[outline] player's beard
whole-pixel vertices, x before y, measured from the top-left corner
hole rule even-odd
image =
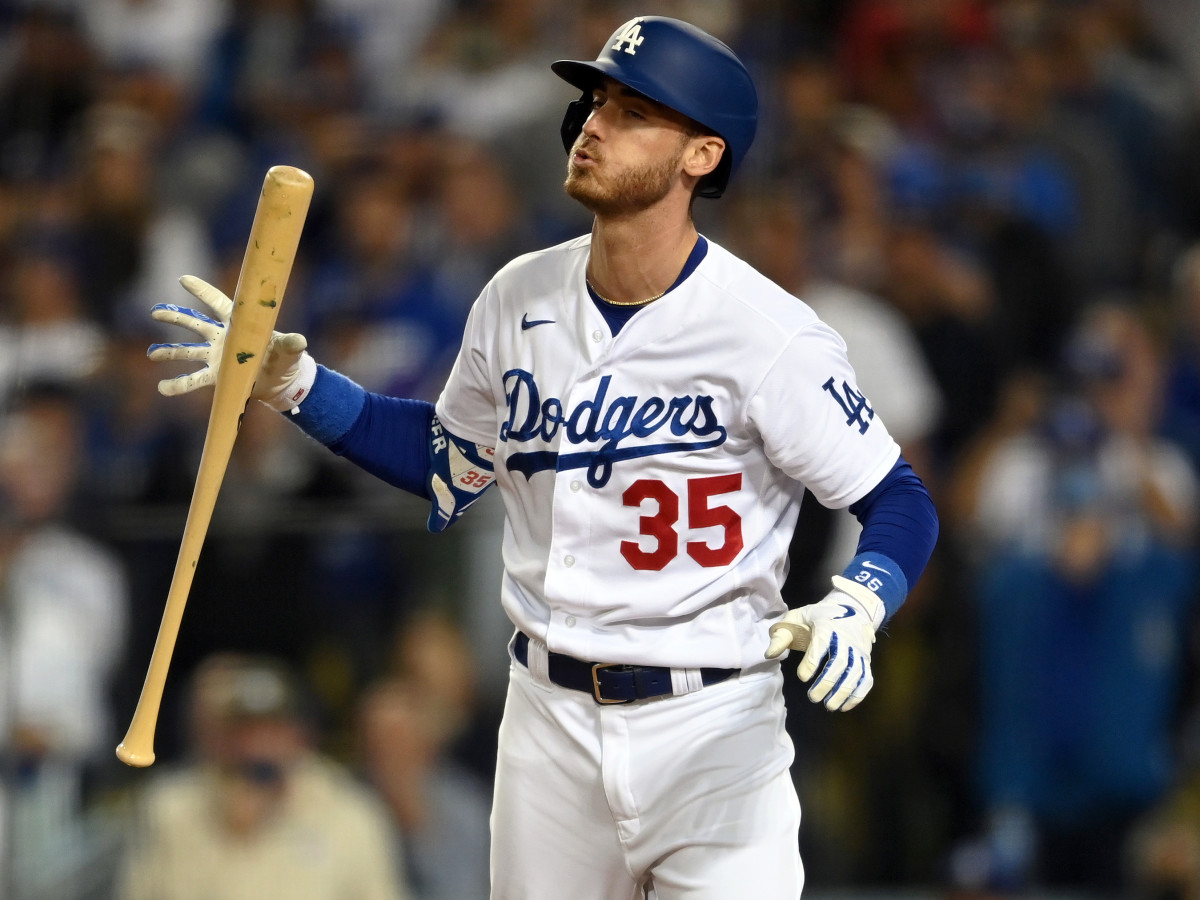
[[[580,168],[568,163],[568,174],[563,186],[567,194],[597,216],[613,217],[638,213],[655,205],[670,193],[687,140],[685,135],[672,157],[624,173],[615,185],[602,183],[597,176],[599,166]]]

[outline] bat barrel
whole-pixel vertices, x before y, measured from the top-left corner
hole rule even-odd
[[[285,165],[277,165],[270,168],[266,175],[266,181],[286,187],[293,187],[311,195],[314,183],[312,177],[306,172],[296,167]]]

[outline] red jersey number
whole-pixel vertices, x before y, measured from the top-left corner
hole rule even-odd
[[[726,475],[690,478],[687,483],[687,527],[692,530],[719,526],[723,531],[723,541],[715,548],[707,541],[686,541],[686,553],[704,568],[729,565],[744,547],[740,516],[728,505],[712,505],[714,497],[741,490],[742,473]],[[656,503],[654,514],[641,514],[639,534],[654,539],[653,549],[643,549],[640,542],[625,540],[620,543],[620,552],[634,569],[660,571],[679,554],[679,535],[675,527],[679,520],[680,497],[661,480],[641,479],[632,484],[622,495],[624,505],[641,509],[648,499]]]

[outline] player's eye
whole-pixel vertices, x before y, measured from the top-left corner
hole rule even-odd
[[[641,113],[634,109],[629,109],[625,112],[629,117],[640,120],[644,120],[646,117]]]
[[[593,97],[591,107],[594,110],[600,109],[605,103],[605,97],[598,95]]]

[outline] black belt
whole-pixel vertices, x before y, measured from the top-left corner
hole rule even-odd
[[[600,704],[621,704],[674,693],[670,668],[664,667],[586,662],[563,654],[549,652],[549,680],[559,686],[589,694]],[[707,686],[721,682],[738,673],[737,669],[701,668],[702,685]],[[528,635],[518,631],[513,648],[515,660],[528,667]]]

